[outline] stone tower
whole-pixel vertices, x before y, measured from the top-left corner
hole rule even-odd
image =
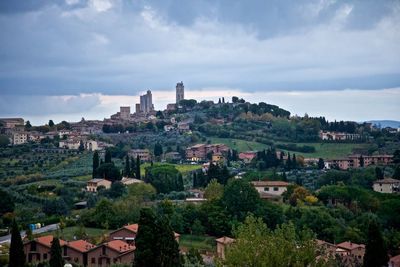
[[[180,101],[184,99],[184,86],[182,80],[179,84],[179,81],[176,86],[176,104],[179,104]]]

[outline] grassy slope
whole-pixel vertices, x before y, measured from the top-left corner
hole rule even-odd
[[[77,226],[74,226],[70,227],[66,227],[62,232],[59,232],[62,239],[69,241],[70,241],[74,240],[74,236],[78,229],[78,227]],[[96,228],[85,228],[85,231],[89,238],[90,239],[95,239],[101,237],[101,235],[105,233],[106,231],[107,230]],[[39,236],[52,235],[57,235],[57,231],[53,231],[51,232],[47,232],[39,235]]]
[[[182,234],[180,238],[180,240],[179,244],[181,248],[185,248],[187,249],[194,248],[200,250],[205,250],[214,252],[215,250],[215,237],[208,236],[204,236],[188,235]]]
[[[365,144],[336,143],[298,143],[299,146],[306,145],[315,147],[316,152],[312,153],[304,153],[292,151],[287,151],[292,154],[301,155],[308,158],[317,158],[321,157],[325,159],[328,159],[344,157],[352,153],[352,150],[356,148],[362,148],[366,146]],[[261,150],[267,148],[268,146],[257,142],[253,142],[236,139],[226,138],[220,138],[212,137],[208,139],[213,143],[222,143],[228,145],[230,148],[238,150],[240,152],[244,151],[257,150]]]
[[[171,164],[169,165],[174,165],[178,170],[179,171],[183,174],[194,170],[199,169],[203,166],[199,165],[195,165],[183,164]],[[144,163],[146,164],[141,164],[141,175],[144,175],[145,173],[145,168],[151,165],[149,164],[151,163]],[[156,165],[161,163],[154,163]]]

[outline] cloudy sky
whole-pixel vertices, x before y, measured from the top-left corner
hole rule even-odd
[[[158,0],[1,0],[0,8],[0,116],[22,116],[37,124],[52,120],[102,119],[117,111],[120,105],[134,105],[139,95],[149,89],[153,91],[156,108],[163,109],[167,103],[174,101],[174,85],[179,81],[184,80],[187,96],[198,99],[215,99],[237,95],[255,102],[262,101],[282,106],[295,114],[323,115],[330,119],[346,119],[360,121],[374,119],[400,119],[400,0],[306,0],[302,1],[276,0]]]

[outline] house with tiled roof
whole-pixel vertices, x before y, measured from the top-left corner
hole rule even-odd
[[[349,241],[345,241],[336,245],[337,249],[336,250],[336,254],[341,256],[344,260],[345,262],[349,262],[350,263],[355,262],[362,263],[365,252],[365,245],[363,244],[359,244],[353,243]]]
[[[132,263],[134,258],[135,246],[127,243],[121,240],[113,240],[108,242],[100,244],[99,246],[93,248],[87,252],[87,267],[108,266],[117,263]]]
[[[83,265],[83,266],[87,266],[87,255],[88,251],[96,247],[96,246],[84,240],[75,240],[75,241],[68,242],[70,241],[65,242],[64,246],[62,246],[63,256],[64,259],[68,262]]]
[[[39,237],[29,241],[24,244],[24,250],[26,257],[26,262],[31,263],[37,262],[46,261],[50,259],[50,252],[51,244],[53,240],[53,236],[52,235],[49,235],[45,236]],[[60,239],[60,244],[61,246],[65,245],[65,241]]]
[[[388,267],[400,267],[400,255],[396,255],[398,256],[391,257],[388,264]]]
[[[289,183],[282,181],[253,181],[251,183],[259,193],[261,198],[266,199],[280,199],[283,193],[287,191],[287,187],[289,186]]]
[[[135,239],[139,228],[139,224],[129,224],[122,227],[121,228],[111,232],[109,235],[109,239],[110,241],[115,240],[121,240],[130,244],[134,245]],[[174,233],[176,242],[179,242],[180,234],[176,233]]]
[[[373,188],[373,189],[375,192],[386,193],[400,193],[400,180],[389,178],[385,178],[383,179],[374,181]]]

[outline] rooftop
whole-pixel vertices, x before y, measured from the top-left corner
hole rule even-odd
[[[52,235],[49,235],[40,237],[34,239],[36,242],[48,247],[51,247],[51,243],[52,243],[54,237]],[[59,239],[60,245],[62,246],[66,244],[65,240]]]
[[[235,240],[235,239],[228,237],[224,236],[215,240],[217,241],[215,242],[225,244],[230,244],[234,242]]]
[[[385,178],[383,179],[374,181],[374,184],[380,183],[385,184],[395,184],[399,183],[400,185],[400,180],[395,179],[391,178]]]
[[[136,249],[135,248],[135,246],[129,244],[121,240],[115,240],[102,244],[112,249],[120,252],[121,253],[122,253]]]
[[[70,247],[81,252],[85,252],[95,247],[96,246],[84,240],[75,240],[77,241],[66,242],[66,246]]]
[[[272,186],[281,187],[285,187],[289,185],[289,183],[282,181],[252,181],[251,183],[255,186],[257,187],[262,186]]]
[[[349,241],[347,241],[337,244],[337,247],[340,248],[348,250],[352,250],[358,248],[365,248],[365,245],[363,244],[359,244],[353,243]]]

